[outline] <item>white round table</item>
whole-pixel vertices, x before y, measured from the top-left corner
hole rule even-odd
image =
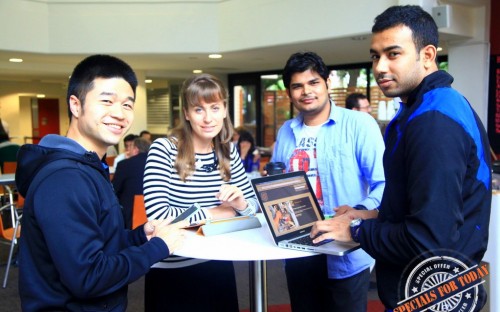
[[[258,228],[211,236],[206,237],[196,234],[195,231],[189,230],[184,245],[174,253],[176,255],[200,259],[238,261],[251,261],[250,266],[250,311],[267,312],[266,260],[270,260],[296,258],[316,255],[316,253],[281,248],[276,246],[274,242],[264,217],[261,213],[256,214],[262,226]]]

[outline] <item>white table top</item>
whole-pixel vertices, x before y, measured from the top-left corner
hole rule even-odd
[[[197,234],[193,231],[189,229],[184,245],[174,253],[176,255],[201,259],[243,261],[270,260],[305,257],[307,256],[316,255],[316,253],[281,248],[276,246],[273,240],[264,216],[260,212],[257,215],[263,227],[252,229],[205,237]]]
[[[13,184],[15,183],[15,174],[0,174],[0,185]]]

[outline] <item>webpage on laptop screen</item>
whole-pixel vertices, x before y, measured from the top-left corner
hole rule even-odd
[[[268,219],[272,221],[272,229],[275,235],[279,236],[310,226],[316,221],[321,220],[321,216],[318,211],[320,210],[316,205],[312,194],[308,187],[307,183],[303,177],[294,177],[281,180],[264,182],[256,186],[257,191]]]

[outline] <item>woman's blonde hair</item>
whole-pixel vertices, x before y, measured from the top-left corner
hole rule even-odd
[[[209,74],[202,74],[191,77],[184,82],[181,91],[182,111],[185,115],[189,107],[201,105],[201,102],[212,103],[222,101],[227,111],[228,93],[222,82],[217,78]],[[195,155],[192,137],[192,128],[190,122],[184,118],[181,118],[180,123],[172,132],[170,136],[172,142],[176,144],[178,151],[177,159],[174,165],[180,177],[183,181],[195,171]],[[218,161],[219,169],[223,180],[228,182],[231,177],[230,166],[230,143],[233,133],[233,127],[230,118],[226,116],[221,130],[213,140],[214,152]]]

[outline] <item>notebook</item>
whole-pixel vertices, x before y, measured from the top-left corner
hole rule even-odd
[[[332,240],[323,242],[317,245],[313,244],[309,234],[314,223],[320,220],[324,220],[323,214],[316,198],[314,192],[304,171],[298,171],[287,173],[274,175],[252,179],[251,182],[276,245],[280,247],[299,250],[342,256],[359,248],[359,244],[352,242],[346,243]]]

